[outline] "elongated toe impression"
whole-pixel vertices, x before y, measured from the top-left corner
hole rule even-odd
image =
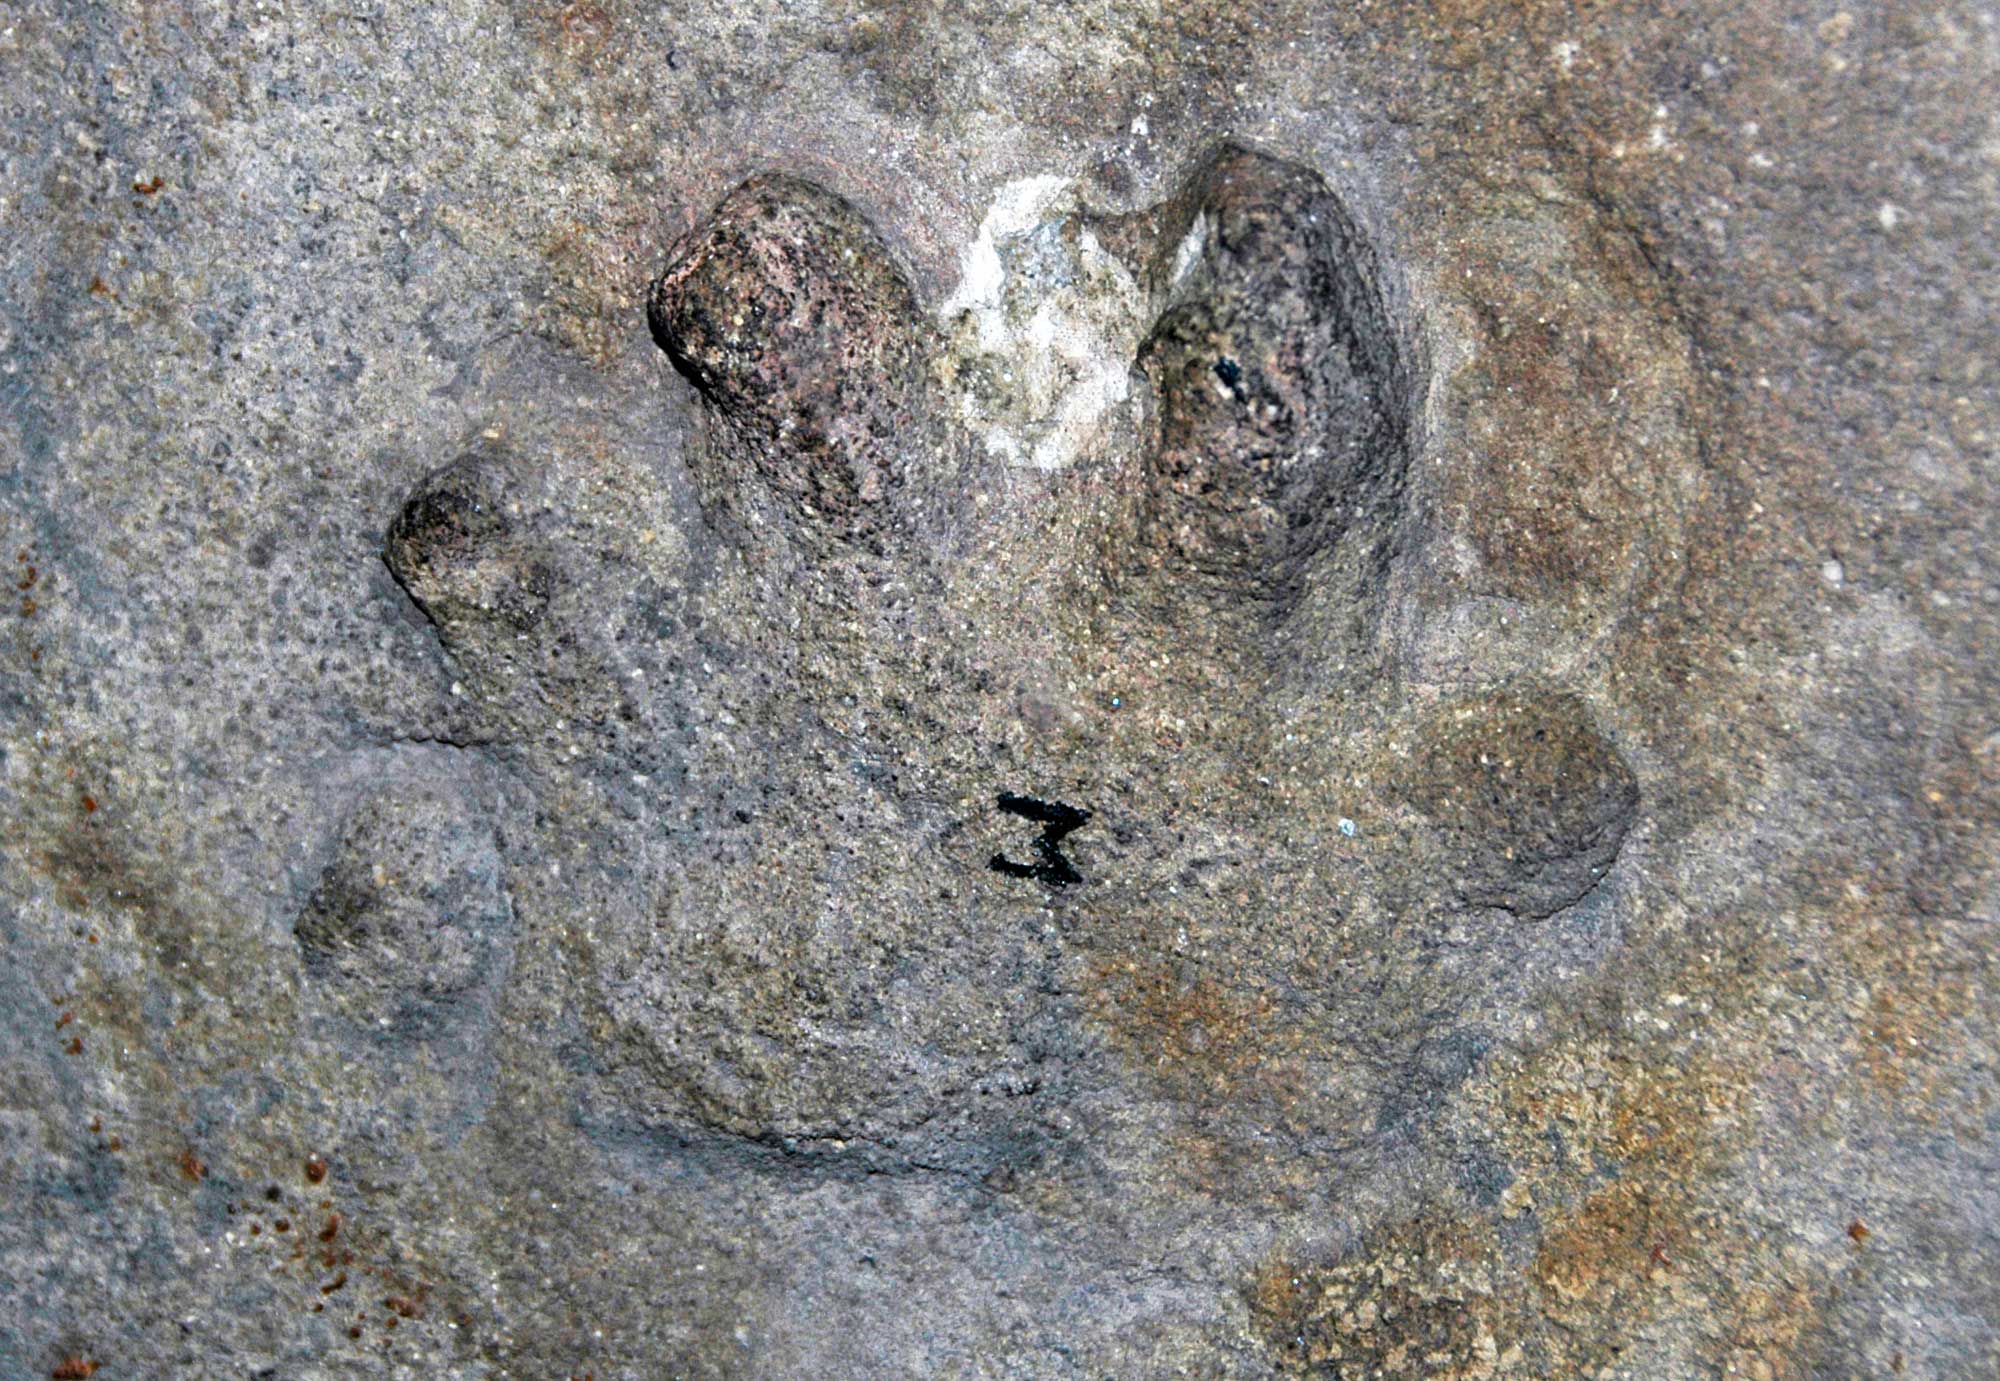
[[[1147,425],[1138,544],[1143,562],[1176,584],[1249,600],[1280,600],[1296,590],[1315,555],[1392,497],[1406,462],[1406,378],[1400,350],[1359,235],[1331,188],[1309,168],[1230,144],[1215,152],[1165,213],[1155,272],[1168,304],[1139,351],[1137,366],[1156,396]]]
[[[915,295],[882,240],[854,207],[833,193],[796,177],[764,174],[740,185],[717,206],[708,223],[683,242],[650,294],[649,319],[655,339],[721,422],[706,477],[713,497],[741,503],[741,471],[752,471],[796,518],[847,533],[879,525],[882,501],[902,480],[901,454],[921,386],[922,360]]]

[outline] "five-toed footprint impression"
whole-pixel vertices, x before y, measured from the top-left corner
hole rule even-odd
[[[390,569],[435,624],[457,677],[497,706],[485,740],[538,802],[563,868],[617,898],[572,951],[593,1093],[582,1122],[981,1172],[1030,1173],[1107,1085],[1201,1114],[1209,1136],[1352,1148],[1410,1113],[1406,1074],[1439,1048],[1479,1050],[1482,1006],[1516,982],[1525,950],[1562,942],[1612,872],[1640,804],[1635,775],[1572,690],[1519,673],[1410,694],[1383,624],[1399,564],[1420,537],[1408,498],[1420,437],[1421,335],[1391,259],[1313,169],[1232,143],[1208,153],[1162,203],[1136,212],[1093,209],[1068,181],[1035,178],[1006,187],[964,255],[957,289],[927,311],[888,236],[838,194],[787,174],[752,176],[673,249],[646,306],[652,335],[701,408],[686,459],[712,546],[655,638],[675,649],[667,676],[627,679],[555,733],[536,715],[627,655],[574,590],[615,586],[616,553],[580,552],[508,497],[535,457],[482,451],[421,481],[389,535]],[[591,760],[650,796],[592,815]],[[316,919],[300,933],[334,971],[356,928]],[[557,929],[553,892],[511,922],[525,936]],[[451,984],[486,971],[457,945]]]

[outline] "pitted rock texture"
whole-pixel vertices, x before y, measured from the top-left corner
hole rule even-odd
[[[1991,1156],[2000,1054],[2000,510],[1994,503],[1992,25],[1966,4],[1802,5],[788,4],[86,5],[24,0],[1,23],[0,193],[11,232],[0,278],[0,1129],[0,1376],[335,1377],[1966,1377],[2000,1374],[2000,1197]]]

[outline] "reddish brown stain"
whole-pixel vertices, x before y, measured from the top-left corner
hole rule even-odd
[[[1635,1308],[1648,1283],[1652,1266],[1665,1264],[1662,1227],[1682,1236],[1689,1230],[1674,1199],[1643,1184],[1619,1182],[1588,1195],[1577,1212],[1560,1217],[1544,1239],[1532,1275],[1560,1308],[1588,1302],[1608,1305],[1615,1299],[1625,1308]]]
[[[1211,977],[1181,975],[1168,965],[1100,964],[1094,1004],[1097,1016],[1117,1045],[1152,1074],[1188,1094],[1200,1092],[1229,1098],[1252,1092],[1282,1093],[1291,1083],[1284,1060],[1291,1052],[1291,1033],[1279,1028],[1273,1003],[1265,995],[1242,993]]]
[[[77,1355],[72,1355],[57,1364],[50,1374],[51,1381],[86,1381],[98,1370],[99,1362]]]
[[[208,1172],[206,1166],[193,1149],[190,1147],[183,1150],[179,1159],[179,1167],[183,1176],[192,1182],[198,1182],[206,1177]]]
[[[566,40],[585,43],[602,42],[609,32],[611,25],[610,17],[601,6],[591,3],[572,3],[565,6],[559,16],[559,24]]]
[[[151,196],[156,194],[165,186],[163,177],[156,175],[152,178],[142,181],[135,181],[132,185],[134,192],[146,196]]]
[[[325,1180],[328,1172],[328,1163],[316,1153],[307,1157],[304,1166],[304,1174],[307,1182],[316,1185]]]

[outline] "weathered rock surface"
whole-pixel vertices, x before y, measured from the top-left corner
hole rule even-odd
[[[1976,1377],[1999,1373],[2000,681],[1994,16],[1967,4],[1816,5],[820,4],[84,5],[28,0],[1,22],[0,548],[10,572],[0,673],[0,1376]]]

